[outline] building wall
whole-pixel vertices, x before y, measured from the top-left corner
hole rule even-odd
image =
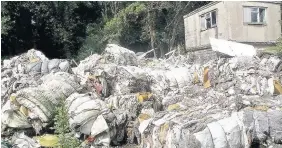
[[[195,47],[203,45],[209,44],[209,37],[212,37],[225,38],[228,36],[228,32],[226,30],[228,26],[227,25],[226,21],[227,17],[225,9],[224,2],[214,2],[211,7],[205,8],[204,8],[200,11],[193,14],[189,16],[184,16],[185,34],[185,40],[186,48]],[[217,9],[217,27],[212,28],[202,31],[201,30],[201,25],[200,16],[208,12],[212,11]],[[218,19],[218,18],[220,18],[222,19]]]
[[[209,44],[209,37],[213,37],[221,39],[232,40],[242,42],[264,42],[271,41],[275,40],[279,38],[281,34],[281,26],[279,22],[280,18],[280,5],[267,2],[258,2],[236,1],[225,1],[221,2],[212,2],[211,6],[207,6],[199,10],[185,16],[184,15],[185,35],[185,40],[186,50],[192,47],[196,47],[204,45]],[[266,25],[247,25],[243,23],[243,6],[260,6],[267,7],[266,12]],[[217,10],[217,27],[213,28],[203,31],[201,31],[201,27],[200,16],[215,9]]]
[[[227,13],[230,20],[229,24],[231,29],[229,39],[232,40],[240,42],[263,42],[274,41],[278,39],[280,37],[281,33],[281,26],[280,22],[281,18],[280,6],[281,5],[267,2],[259,2],[237,1],[226,1],[225,3],[228,13]],[[243,19],[244,21],[243,6],[253,6],[266,7],[266,13],[265,17],[266,21],[266,25],[254,25],[244,24]]]

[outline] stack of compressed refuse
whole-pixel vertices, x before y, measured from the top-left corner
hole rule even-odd
[[[48,73],[52,71],[63,71],[67,72],[69,70],[70,66],[69,62],[67,60],[63,59],[53,59],[49,60],[43,53],[37,50],[33,49],[32,49],[28,51],[28,52],[18,56],[12,58],[8,60],[4,60],[3,63],[3,68],[12,68],[14,72],[15,71],[18,71],[18,73],[32,73],[30,74],[39,73],[44,73],[42,74]]]
[[[282,139],[281,135],[282,111],[280,110],[275,110],[263,111],[250,108],[246,108],[238,112],[233,112],[230,116],[218,115],[221,118],[216,118],[216,115],[200,116],[193,116],[193,112],[170,112],[160,113],[153,118],[150,118],[140,123],[139,130],[142,135],[142,143],[141,147],[206,147],[204,148],[211,147],[250,147],[251,144],[258,143],[264,144],[268,146],[274,146],[280,144]]]
[[[138,59],[134,52],[114,44],[108,44],[102,55],[94,54],[81,61],[77,67],[72,68],[73,75],[59,66],[58,62],[49,60],[49,63],[55,63],[55,68],[47,66],[46,75],[37,75],[36,72],[44,73],[44,70],[38,70],[38,65],[34,64],[27,70],[29,62],[21,61],[23,66],[9,67],[8,61],[4,62],[5,68],[1,68],[2,74],[1,88],[14,88],[12,90],[6,89],[6,98],[10,98],[2,108],[2,125],[15,128],[28,128],[32,127],[38,132],[49,124],[54,115],[53,111],[61,98],[66,98],[65,104],[69,120],[70,129],[80,137],[88,137],[85,147],[114,146],[120,146],[124,144],[136,144],[143,147],[248,147],[253,144],[258,144],[268,146],[281,146],[282,137],[281,132],[282,116],[281,112],[282,102],[282,58],[277,56],[247,57],[243,56],[213,59],[205,63],[191,63],[188,56],[180,55],[176,57],[172,56],[167,59]],[[31,49],[26,55],[34,54],[38,56],[32,62],[48,61],[45,56]],[[13,79],[6,79],[12,77],[20,77],[17,82]]]
[[[106,64],[107,63],[115,63],[119,65],[127,65],[136,66],[138,65],[137,60],[137,58],[134,52],[125,48],[119,46],[114,44],[108,44],[103,54],[103,56]]]
[[[98,96],[87,94],[83,94],[73,93],[66,101],[66,107],[68,111],[69,119],[69,123],[72,130],[79,134],[89,135],[87,136],[95,137],[95,140],[90,143],[91,145],[102,146],[110,146],[110,142],[117,144],[123,141],[125,134],[125,127],[127,119],[127,116],[125,112],[111,111],[106,104],[101,100],[96,97]]]
[[[44,74],[47,74],[52,71],[57,72],[57,71],[61,71],[68,72],[70,65],[68,61],[63,59],[53,59],[49,60],[43,53],[37,50],[32,49],[27,52],[20,55],[7,60],[3,60],[3,64],[1,68],[1,90],[2,88],[1,95],[1,102],[2,100],[1,105],[2,107],[7,100],[8,96],[23,88],[31,86],[31,87],[40,85],[40,82],[36,81]]]
[[[258,58],[237,57],[225,59],[213,60],[203,65],[196,64],[186,67],[195,72],[187,75],[193,76],[193,81],[188,81],[187,86],[177,88],[183,93],[171,92],[164,96],[162,102],[166,112],[159,112],[153,117],[141,122],[139,127],[139,131],[142,135],[142,147],[238,147],[248,147],[252,144],[256,143],[268,146],[275,146],[281,143],[280,125],[282,121],[281,108],[282,91],[281,80],[282,74],[281,67],[282,63],[279,57],[272,56],[272,57],[260,59]],[[250,116],[246,117],[249,112],[254,112]],[[269,129],[273,129],[272,134]],[[234,116],[238,113],[239,117]]]
[[[72,68],[72,70],[81,80],[81,85],[85,86],[90,85],[87,83],[90,83],[89,79],[94,79],[94,83],[96,81],[104,82],[103,85],[103,96],[107,97],[110,93],[108,89],[108,86],[114,87],[118,87],[121,89],[125,87],[119,85],[121,85],[122,80],[123,81],[128,85],[129,81],[124,81],[126,76],[128,76],[126,70],[122,70],[126,68],[118,67],[121,66],[125,66],[130,65],[137,66],[137,58],[134,52],[122,47],[118,46],[114,44],[108,44],[104,51],[102,55],[100,55],[94,54],[85,59],[81,61],[77,67]],[[121,78],[115,78],[116,76],[119,77],[123,77]],[[105,82],[105,79],[107,79],[107,82]],[[129,90],[123,90],[126,91],[131,91]],[[89,84],[92,85],[93,87],[93,84]],[[114,83],[116,84],[111,84]],[[106,85],[109,84],[111,85]]]
[[[69,109],[70,124],[73,130],[79,134],[82,134],[94,137],[97,139],[90,144],[93,145],[98,145],[109,146],[110,143],[117,145],[125,140],[125,135],[128,131],[127,126],[128,128],[127,122],[138,117],[138,113],[149,112],[152,114],[159,109],[157,105],[161,102],[156,101],[149,92],[150,88],[147,75],[145,71],[135,66],[130,65],[137,65],[136,56],[132,51],[115,45],[108,45],[105,51],[102,55],[92,55],[81,62],[77,67],[72,69],[74,73],[80,76],[82,80],[81,85],[92,86],[96,93],[90,93],[93,95],[83,94],[74,94],[68,98],[67,108]],[[105,129],[96,130],[97,124],[105,124]],[[101,83],[100,87],[102,87],[101,92],[105,95],[100,95],[97,82]],[[76,110],[82,111],[76,114]],[[84,107],[91,107],[88,109],[84,109]],[[88,104],[94,104],[91,106]],[[94,92],[90,90],[89,92]]]
[[[41,79],[43,82],[42,84],[36,87],[28,87],[20,90],[10,96],[10,100],[8,100],[2,109],[2,124],[8,127],[17,128],[27,128],[31,127],[35,128],[36,132],[39,133],[41,129],[47,125],[54,116],[54,112],[55,108],[59,103],[60,99],[66,98],[75,92],[80,91],[81,87],[80,86],[75,79],[75,77],[68,73],[62,72],[58,72],[56,73],[51,73],[42,77]]]
[[[89,71],[102,71],[104,77],[108,84],[110,91],[110,96],[104,99],[107,104],[113,108],[126,111],[126,113],[137,121],[128,121],[132,126],[133,133],[129,136],[138,137],[138,133],[135,126],[144,127],[140,122],[149,124],[149,119],[153,119],[159,116],[160,112],[155,112],[154,107],[146,109],[146,105],[142,105],[137,100],[132,93],[145,92],[149,92],[157,96],[166,113],[178,116],[177,112],[183,112],[186,114],[185,119],[191,115],[187,113],[193,112],[190,120],[195,120],[191,124],[195,125],[191,129],[195,128],[193,132],[198,132],[206,127],[207,124],[230,116],[232,112],[237,111],[248,106],[252,106],[259,109],[262,105],[266,105],[271,109],[277,109],[282,105],[278,102],[280,98],[272,95],[278,94],[275,84],[281,83],[281,71],[279,68],[281,63],[279,57],[274,57],[264,60],[255,57],[253,58],[240,57],[216,59],[212,60],[205,64],[195,64],[191,65],[185,61],[185,56],[173,62],[167,63],[163,60],[159,61],[153,60],[154,64],[147,66],[143,62],[141,67],[126,65],[119,65],[111,63],[103,64],[92,66]],[[266,83],[256,83],[263,76],[262,72],[268,72],[264,79]],[[268,65],[273,65],[273,63],[277,65],[272,66],[272,70],[267,69]],[[251,82],[249,77],[254,77],[257,81]],[[182,119],[174,123],[182,123]],[[262,62],[260,66],[256,63]],[[272,78],[267,76],[277,76]],[[266,99],[261,100],[261,96]],[[144,81],[143,85],[139,83]],[[277,102],[272,104],[269,102]],[[254,86],[259,88],[253,88]]]
[[[89,72],[94,68],[98,66],[103,67],[101,66],[107,65],[109,66],[114,64],[117,65],[129,65],[136,66],[138,65],[137,60],[137,58],[134,52],[122,47],[118,46],[114,44],[108,44],[105,50],[102,54],[103,55],[94,54],[79,62],[81,63],[76,67],[71,70],[76,74],[80,75],[84,75],[88,72]]]

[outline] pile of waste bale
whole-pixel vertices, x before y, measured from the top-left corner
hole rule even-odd
[[[262,56],[247,56],[219,57],[203,64],[199,63],[191,63],[188,56],[184,55],[172,56],[167,59],[149,59],[137,56],[134,52],[114,44],[109,44],[101,55],[94,54],[79,62],[76,67],[72,67],[68,60],[60,59],[48,59],[39,51],[33,49],[19,56],[3,61],[1,86],[2,90],[1,94],[2,110],[2,133],[11,128],[24,129],[31,128],[39,135],[43,134],[44,129],[53,122],[55,108],[62,99],[66,108],[70,127],[81,143],[81,147],[118,146],[159,147],[201,147],[205,148],[230,147],[249,147],[253,145],[282,146],[282,58],[274,55]],[[9,143],[19,146],[36,147],[40,146],[40,142],[34,138],[16,132]],[[28,139],[23,141],[18,139]]]

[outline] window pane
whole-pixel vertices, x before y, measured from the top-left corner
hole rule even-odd
[[[212,26],[215,25],[216,25],[216,11],[213,11],[212,14]]]
[[[265,22],[265,9],[264,8],[260,8],[259,11],[260,22]]]
[[[251,22],[251,9],[247,7],[245,7],[244,10],[244,22],[248,22],[246,23]]]
[[[251,22],[258,22],[258,13],[254,12],[251,12]]]
[[[207,28],[211,28],[211,20],[212,19],[208,18],[206,20],[206,26]]]
[[[201,30],[205,30],[206,29],[206,25],[205,20],[206,20],[204,16],[202,16],[201,19]]]
[[[258,8],[251,8],[251,11],[254,12],[258,12]]]
[[[206,18],[210,18],[210,15],[212,14],[208,13],[204,16],[206,16]]]

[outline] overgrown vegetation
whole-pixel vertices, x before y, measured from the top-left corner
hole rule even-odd
[[[74,136],[71,132],[68,120],[67,110],[64,104],[65,104],[63,98],[60,102],[60,104],[56,107],[55,112],[54,124],[55,134],[58,134],[59,139],[59,143],[57,147],[60,148],[75,148],[79,147],[80,143],[78,139],[74,137]]]
[[[279,38],[277,41],[277,42],[276,46],[267,48],[265,51],[269,53],[278,54],[282,56],[282,38]]]
[[[1,4],[2,9],[1,14],[2,21],[1,36],[1,50],[2,56],[13,56],[24,52],[32,48],[36,48],[42,51],[50,58],[71,58],[82,59],[92,53],[100,53],[108,43],[115,43],[131,49],[136,52],[145,51],[156,48],[159,56],[163,56],[167,52],[184,43],[184,27],[183,16],[193,10],[209,2],[197,1],[190,2],[188,1],[168,2],[162,1],[142,2],[126,1],[122,2],[116,1],[105,1],[101,2],[93,1],[87,1],[83,2],[77,1],[73,2],[53,1],[43,2],[27,1],[23,2],[15,1],[2,1]]]

